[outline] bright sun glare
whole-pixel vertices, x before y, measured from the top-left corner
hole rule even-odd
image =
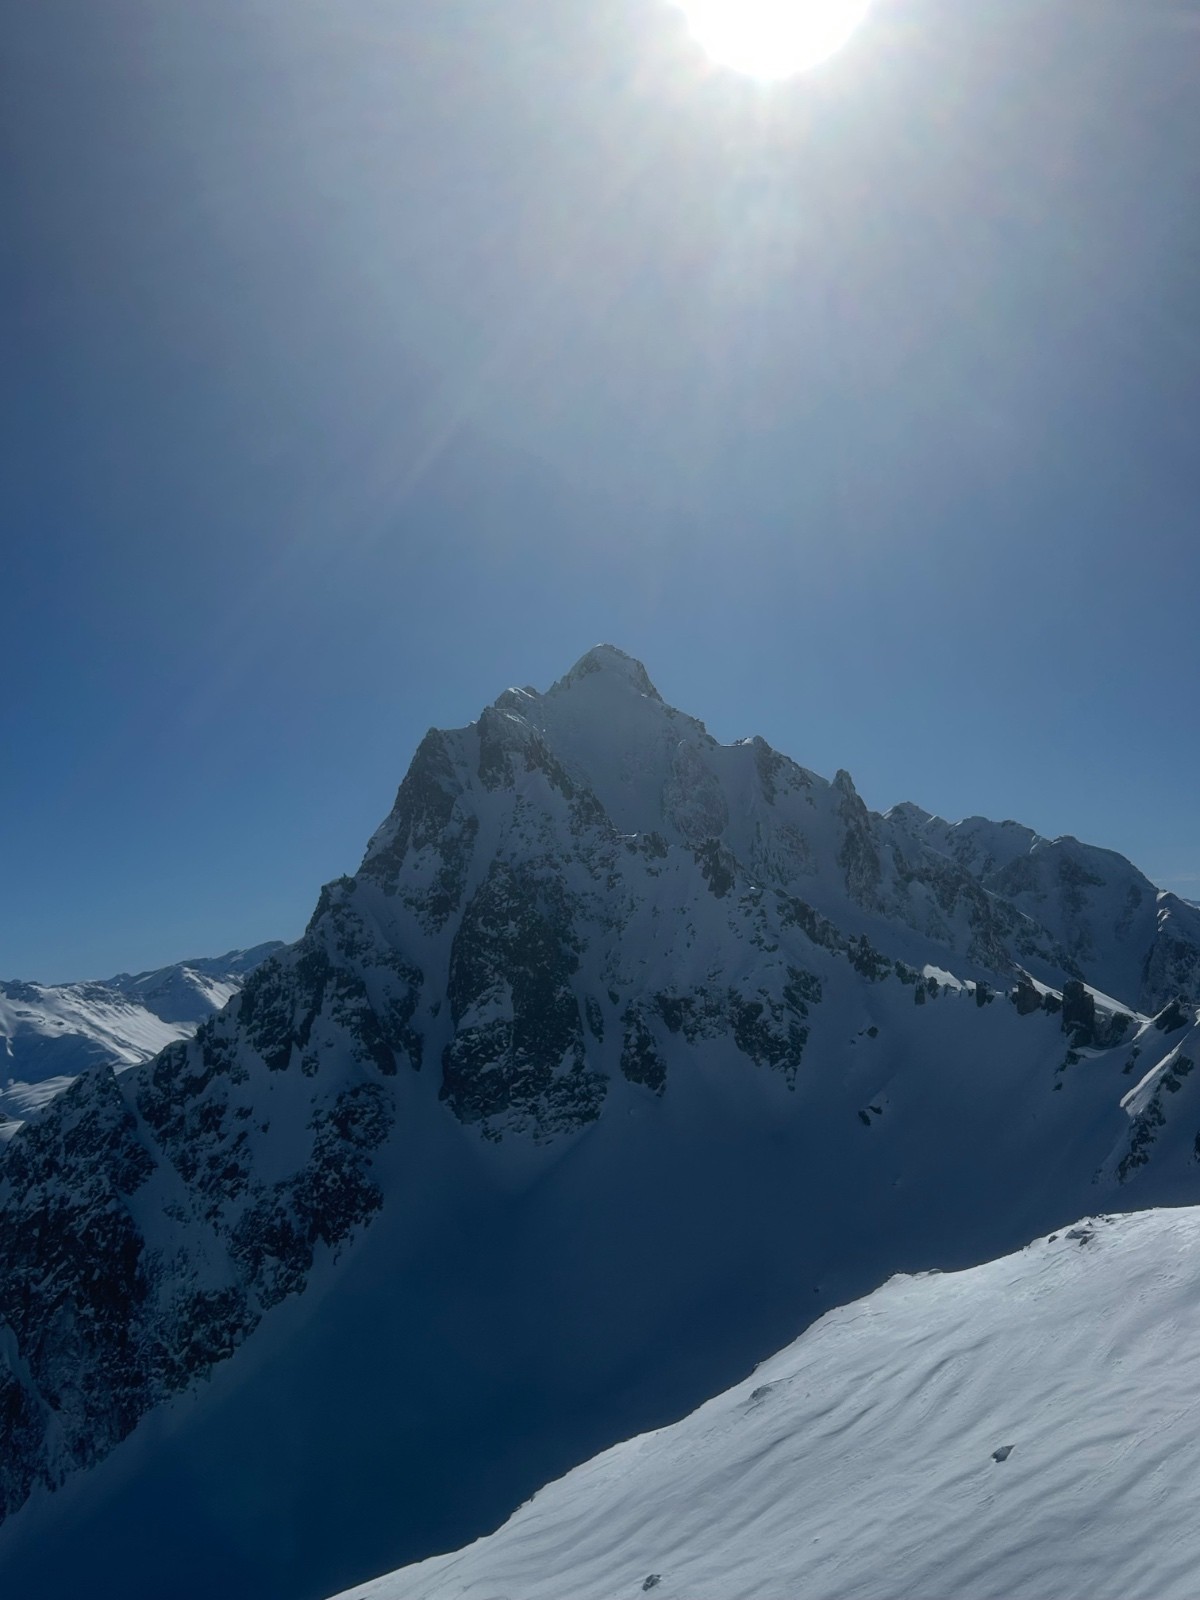
[[[816,66],[842,48],[866,16],[871,0],[675,0],[686,16],[693,36],[713,61],[739,72],[762,79],[781,79]]]

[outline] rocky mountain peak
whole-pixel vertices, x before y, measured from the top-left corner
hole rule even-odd
[[[1131,1192],[1165,1202],[1194,1193],[1200,1105],[1200,915],[1176,901],[1158,922],[1152,889],[1126,862],[1056,844],[1029,855],[1020,830],[871,813],[844,772],[831,785],[756,739],[726,746],[660,698],[638,661],[600,645],[546,692],[511,688],[467,727],[427,733],[358,872],[326,886],[302,940],[270,956],[200,1032],[117,1077],[87,1079],[12,1136],[0,1158],[0,1519],[0,1589],[61,1599],[80,1589],[45,1582],[51,1550],[22,1506],[83,1478],[154,1408],[176,1404],[186,1482],[201,1456],[235,1478],[262,1547],[295,1549],[298,1569],[271,1591],[205,1573],[204,1591],[260,1600],[327,1595],[345,1579],[345,1519],[363,1516],[365,1570],[474,1535],[616,1425],[632,1433],[702,1397],[704,1380],[742,1371],[784,1331],[910,1262],[942,1263],[1008,1248],[1103,1197],[1114,1208]],[[132,1490],[119,1514],[58,1523],[79,1558],[147,1519]],[[486,1430],[521,1397],[524,1464],[488,1469],[511,1444]],[[313,1510],[311,1460],[371,1463],[347,1474]],[[210,1455],[188,1449],[183,1393],[221,1442]],[[271,1373],[301,1447],[275,1443]],[[128,1600],[157,1600],[163,1576],[145,1564]],[[31,1569],[6,1564],[5,1540],[28,1551]],[[436,1518],[449,1506],[459,1520],[452,1542]],[[352,1293],[323,1294],[336,1272]],[[167,1498],[191,1514],[191,1488]],[[215,1488],[216,1523],[233,1497]],[[277,1360],[238,1354],[250,1340]],[[222,1387],[226,1362],[247,1378]],[[1176,994],[1187,1003],[1150,1020]]]
[[[586,652],[563,677],[554,684],[549,693],[556,694],[574,687],[587,678],[601,673],[610,682],[626,685],[637,693],[661,702],[662,698],[650,679],[645,667],[642,663],[611,644],[599,644]]]
[[[899,823],[913,829],[923,828],[935,820],[934,815],[912,801],[905,801],[892,806],[885,814],[887,820]]]

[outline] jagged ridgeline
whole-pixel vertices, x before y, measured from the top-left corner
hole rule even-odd
[[[432,1328],[469,1300],[476,1240],[491,1229],[487,1271],[508,1274],[488,1314],[502,1360],[475,1362],[443,1338],[438,1371],[473,1408],[452,1449],[428,1403],[370,1321],[355,1325],[356,1357],[328,1370],[297,1354],[306,1383],[344,1388],[356,1361],[373,1372],[371,1406],[349,1389],[335,1449],[370,1460],[372,1511],[353,1551],[335,1511],[295,1513],[288,1561],[256,1556],[256,1596],[315,1594],[431,1549],[448,1534],[398,1488],[420,1450],[431,1500],[443,1473],[459,1539],[516,1504],[551,1470],[732,1380],[827,1304],[901,1267],[967,1263],[1086,1210],[1200,1195],[1194,1037],[1200,973],[1200,915],[1110,853],[976,818],[953,827],[911,805],[871,814],[843,772],[830,784],[754,738],[728,747],[660,698],[639,662],[600,646],[545,693],[509,689],[468,728],[427,734],[357,873],[325,886],[303,939],[269,957],[196,1036],[123,1073],[94,1069],[17,1132],[0,1160],[0,1565],[24,1559],[23,1504],[38,1501],[36,1546],[67,1483],[104,1460],[148,1413],[242,1358],[287,1301],[306,1352],[339,1315],[328,1289],[351,1262]],[[574,1324],[583,1269],[599,1302],[633,1306],[567,1362],[535,1363],[517,1337],[515,1304],[552,1331]],[[384,1465],[360,1444],[392,1393],[412,1436]],[[525,1453],[505,1467],[500,1397],[523,1374]],[[299,1453],[272,1468],[278,1505],[315,1470]],[[533,1246],[549,1216],[573,1231],[570,1261]],[[421,1241],[437,1241],[438,1288],[404,1265]],[[134,1566],[122,1578],[132,1599],[161,1592],[162,1571]],[[251,1412],[262,1380],[246,1377],[237,1404]],[[737,1294],[738,1316],[696,1312]]]

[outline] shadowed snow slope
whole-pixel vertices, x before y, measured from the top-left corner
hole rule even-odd
[[[1188,1209],[1089,1220],[1006,1258],[961,1273],[895,1278],[869,1297],[830,1314],[748,1379],[674,1426],[624,1442],[541,1491],[493,1536],[351,1591],[354,1600],[631,1600],[650,1589],[658,1600],[1008,1600],[1193,1599],[1200,1570],[1200,1362],[1200,1212]]]

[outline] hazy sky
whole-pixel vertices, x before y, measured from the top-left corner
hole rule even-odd
[[[952,818],[977,811],[1122,849],[1162,884],[1200,897],[1197,597],[1200,593],[1200,4],[1150,0],[880,0],[852,46],[814,75],[769,89],[705,68],[675,11],[658,0],[36,0],[0,22],[0,649],[3,666],[0,832],[0,976],[91,977],[299,932],[323,880],[354,867],[427,725],[461,725],[510,682],[544,687],[601,638],[640,656],[663,693],[727,740],[757,732],[819,772],[846,766],[874,808],[909,798]]]

